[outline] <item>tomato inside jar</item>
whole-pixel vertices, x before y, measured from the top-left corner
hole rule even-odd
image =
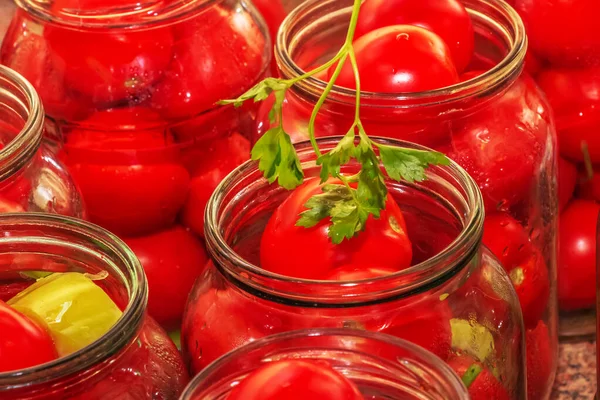
[[[576,188],[577,160],[568,154],[580,152],[580,137],[592,130],[596,112],[593,105],[594,71],[589,69],[572,74],[570,81],[563,73],[566,65],[550,72],[537,52],[527,54],[525,35],[527,25],[500,1],[458,1],[366,0],[361,8],[353,41],[356,66],[348,56],[340,67],[338,62],[326,65],[346,43],[351,2],[339,2],[336,19],[319,10],[318,1],[308,1],[294,10],[282,28],[281,41],[277,43],[276,53],[282,78],[294,79],[309,71],[324,69],[287,91],[282,107],[282,126],[295,143],[309,138],[313,110],[331,77],[337,79],[314,121],[314,136],[345,136],[356,123],[356,82],[354,70],[360,74],[360,121],[367,135],[411,141],[441,151],[461,166],[473,177],[482,193],[487,219],[483,241],[501,261],[519,296],[527,329],[535,329],[541,320],[550,331],[551,345],[550,362],[556,366],[556,331],[558,310],[553,306],[557,285],[554,278],[560,257],[557,253],[558,200],[565,211]],[[260,109],[256,138],[263,138],[272,126],[268,118],[272,100]],[[556,189],[556,127],[559,133],[558,141],[562,158],[559,174],[560,200]],[[584,270],[571,268],[574,282],[591,277],[593,264]],[[556,119],[556,126],[550,115],[552,102],[565,107],[565,116]],[[555,95],[546,99],[537,85],[545,79]],[[593,285],[587,285],[585,299],[594,298]],[[594,157],[594,139],[589,138],[588,153]],[[572,144],[561,143],[561,123],[565,139],[574,140]],[[530,8],[554,6],[540,1]],[[593,197],[591,178],[585,192]],[[587,245],[581,260],[590,260]],[[549,395],[550,385],[546,384],[542,399]],[[575,285],[564,285],[563,293],[573,289]],[[553,378],[551,372],[541,380],[547,382]],[[522,1],[523,9],[535,2]],[[537,82],[525,69],[536,73]],[[489,296],[483,291],[476,296]]]
[[[210,194],[227,174],[250,157],[250,133],[254,123],[257,105],[238,108],[216,104],[221,100],[237,97],[269,73],[270,49],[267,27],[255,8],[246,2],[187,2],[174,0],[148,3],[141,7],[135,2],[106,0],[61,0],[46,4],[38,10],[43,16],[30,12],[29,4],[23,4],[14,16],[0,54],[0,61],[14,69],[31,82],[40,96],[46,112],[46,131],[58,149],[59,158],[68,168],[87,205],[87,219],[115,233],[135,249],[150,277],[150,311],[164,328],[175,329],[180,323],[185,299],[192,283],[202,273],[205,257],[202,237],[204,233],[204,207]],[[170,310],[163,305],[171,303],[173,292],[178,296]],[[164,284],[166,276],[171,286]]]
[[[290,332],[265,338],[241,347],[214,363],[206,370],[195,377],[182,395],[182,400],[206,400],[217,390],[227,400],[243,399],[252,400],[286,399],[297,400],[309,398],[316,400],[361,400],[369,398],[385,398],[415,400],[428,397],[452,400],[465,400],[470,397],[459,376],[439,358],[412,343],[386,335],[352,329],[315,329]],[[398,364],[399,359],[411,365],[411,372]],[[420,377],[419,381],[410,378],[412,372]]]
[[[495,371],[500,386],[514,399],[520,398],[525,389],[518,376],[525,363],[518,298],[512,296],[510,278],[490,252],[479,244],[483,228],[482,204],[474,182],[461,168],[440,166],[428,170],[428,179],[422,183],[386,182],[388,190],[386,205],[379,218],[369,217],[359,235],[339,241],[335,232],[343,226],[332,225],[325,219],[315,224],[309,222],[328,201],[342,195],[344,186],[334,179],[320,184],[312,150],[307,143],[296,146],[306,178],[304,184],[291,191],[269,184],[255,165],[239,169],[222,183],[220,195],[212,197],[207,207],[207,244],[211,259],[203,278],[197,281],[189,297],[182,329],[182,351],[192,372],[198,373],[219,357],[241,346],[271,335],[302,329],[331,328],[352,328],[383,333],[413,342],[446,362],[460,355],[467,355],[484,368]],[[320,140],[319,147],[324,153],[335,146],[335,140]],[[343,176],[352,176],[358,167],[356,163],[344,167]],[[390,145],[414,147],[411,143],[390,142]],[[451,186],[457,190],[446,191]]]
[[[98,399],[110,394],[115,397],[132,396],[142,399],[150,399],[155,397],[176,398],[189,380],[178,350],[158,324],[146,314],[146,295],[148,288],[141,265],[125,244],[103,229],[79,220],[48,215],[23,213],[18,216],[2,216],[2,222],[5,235],[0,246],[0,325],[2,332],[0,371],[0,396],[8,400],[34,397],[42,399]]]

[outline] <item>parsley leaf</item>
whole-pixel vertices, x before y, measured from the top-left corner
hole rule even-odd
[[[396,181],[405,180],[409,182],[422,181],[426,179],[425,169],[431,165],[449,165],[450,161],[443,153],[404,148],[386,145],[377,144],[383,164],[389,176]]]
[[[299,158],[288,134],[283,130],[281,126],[277,126],[268,130],[256,143],[251,151],[252,160],[259,161],[259,168],[263,173],[266,179],[271,183],[277,180],[279,185],[289,190],[293,189],[300,185],[303,181],[304,176]]]
[[[324,183],[331,176],[337,176],[340,172],[340,167],[348,163],[353,154],[355,148],[354,143],[355,136],[354,131],[354,126],[339,142],[336,147],[320,157],[317,161],[317,165],[321,165],[321,173],[320,171],[321,182]]]
[[[260,82],[236,99],[230,100],[221,100],[216,104],[225,105],[233,104],[236,108],[242,106],[245,101],[252,99],[256,102],[262,101],[268,98],[271,93],[276,92],[284,92],[290,87],[290,83],[281,79],[271,78],[267,78]]]

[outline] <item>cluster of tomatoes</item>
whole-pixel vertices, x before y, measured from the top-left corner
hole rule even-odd
[[[553,110],[558,134],[558,147],[560,155],[558,166],[560,221],[558,271],[558,297],[561,310],[570,311],[594,308],[596,294],[596,223],[600,209],[600,177],[597,165],[600,161],[600,142],[596,133],[600,125],[600,100],[597,95],[600,88],[600,29],[595,18],[600,12],[600,3],[594,0],[576,0],[560,2],[513,0],[512,4],[523,18],[529,39],[528,69],[546,95]]]
[[[60,130],[64,143],[60,156],[83,194],[89,220],[121,236],[141,260],[147,274],[150,289],[149,312],[167,329],[178,329],[188,292],[207,261],[202,239],[204,228],[204,208],[212,191],[229,172],[249,158],[250,144],[245,135],[252,125],[252,109],[237,110],[215,107],[216,101],[237,96],[259,80],[266,70],[266,34],[248,12],[242,13],[217,5],[202,10],[195,16],[174,24],[150,26],[146,29],[126,30],[112,27],[81,29],[67,25],[73,10],[84,16],[128,5],[114,0],[58,0],[51,3],[49,13],[65,23],[45,23],[31,18],[24,10],[18,10],[9,28],[1,53],[1,62],[22,74],[33,84],[41,98],[51,126]],[[257,5],[263,13],[273,34],[285,16],[282,5],[258,1]],[[110,21],[119,24],[119,13]]]

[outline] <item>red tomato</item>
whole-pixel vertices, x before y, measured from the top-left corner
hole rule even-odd
[[[573,200],[561,214],[559,222],[558,271],[558,291],[559,305],[562,310],[574,310],[594,307],[596,297],[596,237],[597,221],[600,210],[600,205],[586,200]]]
[[[477,113],[455,124],[451,147],[448,156],[462,166],[475,180],[481,189],[487,211],[505,210],[528,197],[535,186],[535,178],[538,174],[543,153],[545,138],[539,137],[538,128],[527,124],[514,124],[515,117],[523,115],[526,110],[531,110],[530,101],[539,102],[531,97],[537,98],[537,91],[534,80],[527,76],[523,76],[492,106],[482,109]],[[536,105],[535,113],[540,112]]]
[[[527,233],[520,223],[507,214],[498,213],[489,215],[486,219],[484,226],[484,235],[483,242],[497,257],[510,277],[519,298],[526,327],[534,327],[542,316],[548,303],[550,288],[550,282],[546,265],[541,254],[533,246]]]
[[[149,291],[148,309],[150,314],[167,330],[179,328],[188,295],[195,281],[204,270],[207,262],[207,256],[202,243],[186,230],[178,225],[168,230],[142,237],[124,239],[139,259],[147,276]]]
[[[575,190],[578,175],[576,166],[570,162],[559,156],[558,163],[558,188],[559,210],[562,211],[571,199]]]
[[[65,147],[64,160],[83,195],[90,220],[116,233],[126,235],[136,235],[163,228],[173,223],[187,196],[189,180],[189,174],[179,159],[176,149],[169,147],[171,139],[162,126],[154,124],[154,113],[148,109],[132,108],[99,112],[85,122],[86,128],[80,128],[68,133]],[[88,129],[87,126],[100,129],[100,131]],[[113,125],[114,131],[106,128]]]
[[[4,372],[17,370],[35,366],[49,362],[57,358],[57,352],[53,341],[49,334],[40,326],[22,314],[10,307],[2,301],[0,301],[0,330],[2,337],[0,341],[0,372]]]
[[[446,302],[439,301],[434,304],[430,304],[409,310],[404,310],[398,313],[386,327],[380,330],[383,333],[389,334],[419,345],[444,360],[450,356],[451,352],[452,334],[450,322],[452,317],[452,313]]]
[[[526,54],[525,61],[525,71],[527,71],[532,77],[536,77],[537,75],[541,70],[543,66],[541,62],[531,51],[532,50],[528,50]]]
[[[541,254],[536,251],[531,257],[508,271],[510,277],[519,298],[526,327],[534,327],[542,317],[548,303],[550,292],[550,282],[546,265]]]
[[[515,7],[524,21],[532,50],[541,57],[556,65],[573,66],[581,66],[598,65],[600,61],[600,27],[597,22],[597,17],[600,13],[600,3],[596,0],[549,0],[545,1],[531,0],[515,0]]]
[[[266,227],[261,240],[260,257],[262,268],[285,276],[309,279],[320,279],[328,275],[336,268],[346,265],[372,266],[400,270],[410,266],[412,255],[412,246],[407,234],[403,215],[393,198],[389,195],[386,204],[386,209],[382,211],[379,219],[369,218],[364,231],[357,236],[338,245],[333,244],[328,235],[330,221],[326,218],[313,228],[295,226],[300,213],[306,209],[304,205],[310,197],[320,192],[321,186],[318,178],[306,179],[304,184],[293,191],[289,197],[275,210]]]
[[[173,54],[174,38],[170,27],[162,27],[143,30],[126,30],[112,29],[104,31],[79,30],[57,25],[47,24],[44,29],[44,36],[53,54],[64,66],[64,82],[71,89],[84,95],[96,104],[109,104],[137,96],[160,78],[171,61]]]
[[[583,161],[582,142],[587,144],[589,153],[593,162],[600,162],[600,138],[597,134],[597,129],[600,124],[600,99],[597,95],[600,91],[600,68],[591,68],[574,70],[566,69],[551,69],[542,71],[537,78],[540,88],[544,91],[555,114],[558,133],[559,149],[562,156],[575,161]]]
[[[0,62],[23,75],[35,88],[43,103],[45,112],[53,119],[73,121],[86,118],[93,110],[91,102],[80,95],[70,91],[64,85],[65,67],[54,53],[53,54],[44,38],[28,30],[32,24],[25,22],[30,19],[24,10],[17,9],[9,30],[3,42],[2,52]]]
[[[530,258],[533,253],[533,249],[529,236],[522,225],[516,220],[506,213],[493,213],[486,216],[484,227],[483,243],[491,250],[501,263],[506,270],[510,270],[524,260]]]
[[[320,362],[304,360],[281,360],[268,363],[255,370],[233,389],[226,400],[303,400],[307,399],[322,400],[362,400],[363,396],[355,385],[344,376],[335,370],[325,362]]]
[[[582,165],[579,171],[578,177],[579,181],[577,188],[576,194],[578,198],[594,201],[600,201],[600,170],[599,166],[593,166],[593,174],[590,178],[587,174],[587,170],[586,172]]]
[[[413,25],[422,27],[436,33],[447,44],[458,71],[463,71],[470,62],[474,49],[474,32],[470,17],[462,3],[457,0],[367,0],[362,4],[356,30],[355,39],[379,28],[395,25]]]
[[[238,133],[235,133],[226,137],[209,141],[206,145],[195,146],[185,155],[188,168],[191,172],[193,177],[190,183],[188,196],[181,213],[181,222],[199,236],[204,236],[204,214],[207,202],[219,183],[234,169],[250,158],[250,142]]]
[[[527,391],[529,399],[543,399],[548,397],[552,386],[553,370],[553,354],[556,354],[556,350],[552,343],[548,328],[543,321],[539,321],[535,329],[529,329],[526,333],[526,350],[527,372]]]
[[[189,364],[189,368],[192,373],[198,373],[212,362],[230,351],[264,336],[262,332],[256,327],[251,319],[238,311],[237,306],[240,296],[235,296],[231,290],[218,290],[211,288],[198,297],[190,296],[190,303],[195,305],[188,308],[183,322],[182,335],[182,340],[185,358]]]
[[[264,59],[264,38],[259,29],[247,13],[232,13],[217,6],[212,6],[193,19],[178,24],[174,29],[176,41],[173,60],[164,73],[164,78],[153,88],[151,103],[166,119],[178,119],[189,118],[213,107],[220,100],[236,97],[254,84],[262,75],[266,67]]]
[[[458,76],[447,46],[440,37],[426,29],[415,26],[405,25],[399,25],[377,29],[363,36],[354,43],[355,53],[361,80],[361,89],[365,91],[387,93],[417,92],[441,88],[458,83]],[[338,86],[355,89],[355,78],[349,59],[344,66],[336,82]],[[331,79],[336,64],[329,69],[329,79]]]
[[[486,400],[490,399],[499,400],[512,400],[507,390],[493,374],[493,373],[482,364],[471,357],[466,355],[453,357],[448,363],[451,367],[463,380],[468,377],[473,381],[467,387],[471,400]]]

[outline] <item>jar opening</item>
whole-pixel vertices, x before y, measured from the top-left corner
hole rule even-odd
[[[390,190],[409,190],[420,195],[420,200],[431,199],[449,214],[453,214],[457,225],[456,234],[428,258],[416,261],[413,266],[394,274],[373,279],[352,282],[320,281],[286,277],[262,269],[257,261],[262,229],[271,212],[290,192],[275,185],[269,185],[254,162],[247,162],[229,175],[216,190],[207,205],[205,234],[208,249],[216,265],[224,275],[238,286],[256,296],[282,302],[311,307],[349,307],[379,303],[424,292],[455,275],[470,263],[480,244],[483,226],[483,213],[481,195],[476,183],[455,163],[445,167],[435,166],[426,170],[428,180],[411,184],[403,182],[399,186],[387,185]],[[319,168],[315,163],[315,156],[309,142],[303,142],[296,146],[306,177],[319,175]],[[427,149],[411,143],[379,138],[375,138],[380,143],[417,149]],[[318,140],[319,146],[324,152],[335,147],[338,139],[324,138]],[[359,165],[354,165],[355,169],[343,172],[355,173]]]
[[[168,24],[175,20],[179,20],[191,14],[202,10],[210,5],[220,3],[226,0],[144,0],[140,1],[128,0],[116,2],[112,0],[96,0],[92,1],[66,0],[50,2],[37,0],[15,0],[18,6],[32,15],[42,20],[79,29],[116,29],[121,28],[125,29],[147,27]],[[81,3],[86,4],[83,8]]]
[[[236,350],[222,357],[195,377],[181,396],[182,400],[200,400],[218,398],[227,393],[249,374],[265,363],[293,359],[324,361],[356,384],[363,393],[369,394],[374,398],[385,398],[453,400],[469,399],[469,395],[461,380],[449,366],[432,354],[413,344],[391,336],[350,329],[317,329],[304,331],[294,331],[263,338]]]
[[[61,380],[69,376],[75,376],[75,384],[91,377],[98,372],[90,368],[118,353],[128,344],[139,330],[143,321],[147,300],[147,288],[146,279],[141,265],[135,255],[122,241],[112,234],[99,227],[77,219],[42,213],[19,213],[17,214],[3,214],[0,218],[0,225],[4,234],[0,239],[0,284],[14,280],[15,272],[34,271],[55,272],[83,272],[94,274],[104,271],[109,274],[99,284],[123,311],[122,316],[111,329],[98,340],[76,352],[48,363],[17,371],[0,373],[0,393],[4,390],[12,391],[21,389],[35,391],[38,386],[42,387],[50,382]]]
[[[521,73],[527,49],[527,40],[523,23],[517,13],[502,0],[462,0],[474,24],[476,49],[484,47],[486,54],[481,54],[494,62],[494,66],[475,78],[447,87],[423,92],[390,94],[361,91],[361,100],[364,107],[383,108],[408,108],[445,105],[488,93],[492,93],[514,81]],[[352,0],[308,0],[291,12],[282,25],[277,37],[275,53],[278,64],[284,78],[296,77],[332,58],[343,43],[350,18]],[[305,95],[318,98],[328,84],[318,78],[312,77],[296,84],[293,88]],[[344,104],[354,104],[356,91],[335,85],[328,102]],[[303,52],[304,48],[312,51]]]
[[[19,74],[4,66],[0,66],[0,183],[13,175],[29,162],[39,147],[43,134],[44,111],[37,93],[31,84]]]

